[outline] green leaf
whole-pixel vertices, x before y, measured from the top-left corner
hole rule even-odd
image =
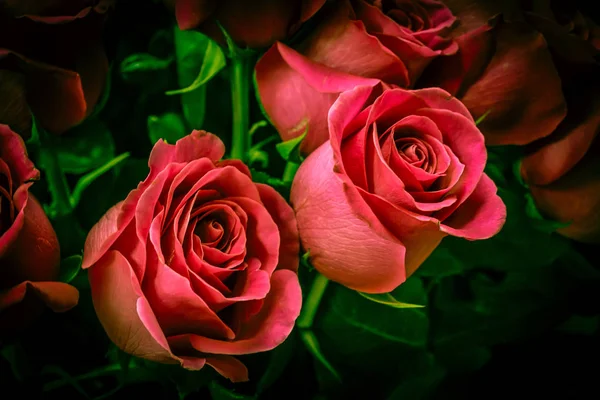
[[[446,375],[446,371],[436,360],[433,355],[424,352],[423,355],[415,360],[411,364],[411,372],[400,378],[401,382],[392,392],[387,399],[390,400],[401,400],[424,399],[428,398]]]
[[[485,120],[492,110],[493,109],[489,109],[475,121],[475,125],[477,126],[484,120]]]
[[[361,296],[373,302],[387,306],[393,308],[401,309],[410,308],[422,308],[426,306],[420,305],[412,304],[401,302],[394,298],[390,293],[376,294],[372,294],[357,292]]]
[[[175,113],[166,113],[160,116],[153,115],[149,116],[147,121],[148,133],[151,143],[155,144],[158,140],[162,139],[169,143],[173,144],[178,140],[186,136],[187,132],[184,123],[179,115]]]
[[[252,137],[259,129],[267,127],[269,123],[265,120],[261,120],[261,121],[256,122],[250,127],[249,134]],[[276,136],[271,137],[267,138],[268,142],[273,141],[271,140],[276,139]]]
[[[1,347],[0,355],[9,363],[12,372],[17,381],[22,382],[26,381],[27,378],[32,375],[33,370],[25,350],[19,342],[15,342]]]
[[[589,317],[585,316],[574,315],[571,317],[561,325],[555,329],[559,331],[571,334],[576,334],[580,335],[591,336],[600,331],[600,316],[593,316]]]
[[[391,389],[391,385],[399,385],[399,379],[409,373],[412,368],[414,359],[421,357],[427,346],[429,330],[429,317],[423,308],[397,309],[383,306],[371,301],[340,285],[332,284],[327,292],[316,317],[313,329],[329,360],[344,378],[343,388],[337,387],[328,378],[329,374],[316,372],[319,382],[333,392],[341,390],[350,397],[364,392],[364,382],[369,382],[370,398],[385,398]],[[427,295],[420,278],[413,276],[391,293],[394,298],[416,304],[427,304]]]
[[[518,160],[513,163],[512,169],[513,175],[516,179],[516,180],[523,188],[527,189],[529,188],[528,184],[524,181],[521,171],[522,163],[523,159],[519,158]]]
[[[453,375],[466,375],[478,371],[488,363],[491,358],[491,352],[489,348],[484,346],[459,346],[449,345],[447,346],[437,347],[434,351],[436,358],[441,365],[443,365],[447,372]]]
[[[416,276],[429,277],[436,279],[446,276],[449,276],[463,273],[468,268],[461,261],[460,259],[453,255],[451,251],[446,247],[444,241],[425,261],[416,271]]]
[[[522,268],[518,270],[500,273],[485,269],[474,270],[467,276],[456,276],[445,278],[436,289],[433,306],[436,310],[433,323],[437,327],[432,333],[432,344],[436,347],[450,347],[491,346],[496,344],[525,338],[542,332],[557,324],[567,311],[566,302],[574,282],[563,273],[558,259],[554,264],[539,268]]]
[[[253,400],[257,398],[256,396],[248,396],[237,393],[222,386],[215,381],[212,381],[209,386],[211,396],[213,400]]]
[[[158,372],[157,376],[164,378],[165,376],[173,383],[174,383],[178,392],[180,400],[186,399],[188,395],[195,393],[209,385],[213,381],[217,379],[217,373],[212,369],[208,368],[204,368],[198,371],[193,371],[185,370],[178,366],[157,365]]]
[[[74,388],[82,397],[86,399],[90,399],[90,397],[85,389],[81,385],[76,377],[74,377],[67,372],[59,366],[55,365],[48,365],[44,366],[41,372],[42,375],[57,375],[62,378],[60,381],[51,382],[43,386],[43,392],[48,392],[65,385],[65,384]]]
[[[269,164],[269,155],[266,151],[255,149],[257,148],[251,148],[248,153],[248,165],[258,165],[262,169],[266,169]]]
[[[332,365],[326,358],[323,354],[319,343],[317,338],[312,331],[307,329],[302,329],[300,333],[301,338],[305,345],[307,349],[320,364],[325,367],[337,381],[341,382],[342,380],[340,375]]]
[[[81,271],[82,257],[81,255],[73,255],[66,258],[61,261],[59,281],[65,283],[71,283],[79,273]]]
[[[285,161],[292,162],[299,164],[302,162],[302,157],[299,150],[302,142],[306,136],[308,131],[308,126],[304,133],[297,137],[284,142],[279,143],[275,146],[278,152]]]
[[[266,369],[261,378],[257,384],[257,394],[259,395],[275,383],[281,376],[294,355],[294,350],[297,345],[296,335],[292,334],[280,345],[270,352],[270,358]]]
[[[61,136],[53,138],[57,154],[59,165],[63,172],[74,174],[82,174],[99,167],[110,161],[115,155],[115,145],[111,133],[103,122],[98,119],[88,119],[78,126]],[[41,168],[45,168],[45,165],[40,165]]]
[[[285,198],[288,199],[290,191],[290,185],[282,180],[271,176],[268,173],[251,168],[251,172],[252,176],[254,182],[267,184],[272,187],[278,192]]]
[[[179,45],[178,62],[183,64],[188,72],[193,57],[200,57],[202,61],[201,67],[197,71],[197,75],[193,82],[188,86],[181,89],[166,92],[167,95],[172,95],[188,93],[193,91],[201,87],[225,67],[226,63],[225,55],[217,43],[205,35],[198,32],[190,31],[176,33],[179,40],[178,47]],[[202,53],[198,52],[201,48]]]
[[[151,77],[158,72],[162,72],[167,70],[173,60],[171,59],[161,59],[150,54],[146,53],[137,53],[129,55],[120,65],[120,73],[122,77],[126,82],[137,83],[142,83],[146,81]]]
[[[75,187],[72,193],[71,198],[71,203],[73,207],[77,206],[79,202],[84,191],[97,179],[104,174],[112,169],[123,161],[129,157],[129,153],[124,153],[107,162],[107,163],[93,171],[80,178]]]
[[[527,216],[531,219],[534,226],[540,231],[550,233],[555,231],[558,229],[566,227],[570,225],[570,223],[564,223],[548,219],[541,214],[535,203],[535,201],[530,192],[525,195],[526,203],[526,208],[525,208]]]
[[[317,318],[317,320],[327,334],[336,338],[336,346],[345,351],[368,353],[368,349],[393,343],[414,347],[425,347],[428,330],[428,317],[422,308],[407,308],[402,310],[387,308],[357,295],[353,291],[337,285],[334,288],[334,295],[323,319]],[[394,297],[404,299],[412,303],[427,304],[427,295],[420,279],[413,276],[398,288],[392,292]]]

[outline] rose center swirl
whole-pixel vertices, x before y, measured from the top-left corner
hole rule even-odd
[[[222,208],[218,208],[201,211],[198,213],[194,233],[201,241],[204,246],[212,247],[225,253],[228,252],[231,246],[231,235],[234,228],[235,222],[231,216]]]
[[[414,167],[419,168],[429,173],[435,172],[436,158],[435,153],[429,144],[417,138],[407,137],[401,137],[394,140],[396,148],[401,158]]]

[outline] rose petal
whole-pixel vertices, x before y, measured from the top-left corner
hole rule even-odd
[[[97,262],[110,248],[115,242],[133,219],[135,215],[135,208],[137,200],[141,193],[140,191],[134,190],[128,196],[126,200],[118,203],[109,210],[91,229],[86,239],[82,263],[82,269],[87,269]],[[131,240],[135,240],[138,238],[132,237]]]
[[[255,256],[260,260],[262,265],[261,269],[270,274],[276,269],[279,261],[280,235],[278,227],[273,219],[262,204],[244,197],[231,197],[229,200],[238,204],[246,213],[248,217],[248,221],[246,229],[247,251],[248,256]]]
[[[567,117],[551,136],[533,144],[528,150],[528,155],[523,159],[521,170],[526,181],[531,184],[540,186],[552,183],[572,169],[585,155],[600,131],[600,98],[597,94],[597,89],[592,92],[591,96],[587,96],[578,91],[575,96],[582,97],[584,101],[574,101]],[[590,85],[590,80],[586,78],[586,83]]]
[[[461,175],[461,179],[460,183],[450,190],[447,194],[456,196],[457,200],[453,205],[439,212],[435,216],[442,221],[456,210],[475,189],[483,172],[487,158],[487,153],[484,142],[483,136],[473,122],[462,115],[451,111],[439,109],[422,109],[417,112],[417,114],[426,116],[436,123],[444,135],[445,142],[465,167]]]
[[[537,206],[544,215],[550,219],[569,224],[565,227],[559,228],[558,232],[567,237],[586,243],[600,243],[600,179],[598,179],[600,170],[600,141],[596,140],[584,158],[573,168],[561,178],[549,185],[543,186],[530,185],[530,189]]]
[[[552,133],[566,115],[566,105],[563,97],[560,77],[554,67],[553,61],[543,36],[524,23],[515,22],[509,23],[499,22],[492,31],[496,40],[496,52],[479,80],[468,88],[461,99],[474,116],[478,118],[489,111],[487,117],[481,122],[480,127],[485,136],[487,145],[515,144],[519,145],[526,144]],[[543,87],[544,97],[538,96]]]
[[[388,48],[378,40],[376,36],[371,35],[365,26],[366,19],[355,20],[352,6],[349,1],[343,0],[330,9],[331,11],[320,25],[316,27],[308,38],[301,43],[300,52],[313,61],[340,72],[363,77],[380,79],[385,82],[407,88],[411,83],[403,57],[400,57]]]
[[[242,326],[242,330],[233,341],[222,341],[196,335],[189,335],[188,338],[193,347],[198,351],[204,353],[226,355],[235,355],[248,354],[272,350],[279,345],[288,337],[294,326],[295,320],[299,316],[302,299],[301,291],[297,275],[293,272],[288,270],[277,270],[271,278],[271,289],[259,313]]]
[[[5,252],[1,248],[8,244],[10,246],[2,256],[2,274],[0,278],[0,288],[13,286],[23,281],[53,281],[58,277],[60,264],[60,248],[56,234],[41,205],[30,193],[23,209],[23,222],[21,227],[18,223],[9,229],[8,235],[5,239],[5,233],[0,239],[0,254]],[[28,187],[20,186],[17,195],[23,193],[26,197]],[[18,235],[11,240],[13,228]]]
[[[12,179],[14,179],[14,185],[19,186],[31,180],[38,180],[40,176],[40,172],[35,167],[33,163],[29,158],[27,152],[23,139],[6,125],[0,123],[0,159],[4,161],[8,166],[10,170]]]
[[[206,359],[206,363],[215,369],[221,375],[235,383],[240,382],[245,382],[249,380],[248,371],[244,364],[235,358],[230,356],[216,355],[212,355]]]
[[[446,57],[440,57],[432,61],[419,80],[417,84],[418,88],[435,87],[439,87],[456,96],[461,96],[483,73],[493,55],[494,49],[494,39],[491,31],[498,19],[494,19],[487,24],[478,27],[463,34],[455,39],[459,49],[456,54]]]
[[[333,150],[329,143],[325,143],[305,160],[298,171],[291,190],[291,202],[295,210],[301,239],[304,248],[309,252],[312,265],[325,276],[352,289],[370,293],[383,293],[391,291],[401,284],[406,278],[404,261],[406,249],[402,242],[389,233],[360,197],[352,183],[342,181],[344,173],[336,174],[334,170]]]
[[[496,185],[487,175],[483,174],[474,191],[460,207],[450,216],[446,219],[442,221],[441,231],[453,236],[461,237],[470,240],[476,240],[487,239],[498,233],[501,229],[506,219],[506,207],[500,197],[496,194],[497,190]]]
[[[217,6],[217,2],[210,0],[175,0],[176,8],[176,18],[180,29],[182,30],[193,29],[203,22],[213,13]]]
[[[236,336],[231,330],[207,305],[193,290],[189,281],[165,265],[160,263],[155,255],[151,253],[148,258],[148,263],[143,284],[143,291],[156,318],[166,336],[188,333],[206,334],[212,337],[232,339]],[[172,296],[175,292],[178,296]]]
[[[79,292],[73,286],[59,282],[39,282],[25,281],[5,291],[0,291],[0,312],[6,309],[24,301],[25,297],[32,294],[36,296],[48,307],[55,312],[65,312],[71,309],[77,305],[79,297]]]
[[[122,350],[135,356],[163,363],[175,363],[179,361],[171,354],[166,338],[141,290],[139,283],[129,264],[123,255],[115,251],[109,251],[90,269],[88,274],[90,282],[93,302],[98,317],[110,339]]]
[[[430,108],[448,110],[460,114],[473,122],[475,122],[470,112],[461,101],[444,90],[436,87],[434,87],[411,91],[411,93],[424,101]]]
[[[434,219],[411,212],[396,206],[379,196],[359,189],[359,192],[388,230],[404,244],[406,248],[405,263],[406,277],[408,278],[427,258],[439,244],[445,235],[439,228],[439,221]]]
[[[149,166],[151,169],[151,175],[155,175],[171,163],[188,163],[192,161],[206,157],[212,161],[215,162],[221,159],[225,153],[225,148],[223,143],[217,136],[205,131],[195,130],[192,133],[177,141],[175,145],[168,144],[160,139],[154,146],[150,155],[149,162]]]
[[[32,112],[29,107],[26,96],[26,75],[22,72],[0,69],[0,81],[2,85],[0,89],[0,99],[2,99],[0,105],[0,121],[10,126],[14,131],[18,133],[24,138],[29,138],[31,133],[32,121]]]
[[[256,184],[259,191],[262,203],[273,219],[279,229],[280,239],[279,256],[278,269],[288,269],[294,271],[298,271],[300,247],[298,229],[294,212],[281,195],[270,186],[262,184]]]
[[[327,111],[335,101],[340,93],[360,85],[376,86],[377,80],[348,75],[314,62],[281,43],[276,43],[263,56],[256,65],[255,73],[258,91],[264,109],[284,141],[289,140],[302,134],[308,127],[308,133],[301,147],[301,151],[305,154],[310,153],[328,139],[327,120]]]

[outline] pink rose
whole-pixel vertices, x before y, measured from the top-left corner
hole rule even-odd
[[[301,293],[297,274],[299,247],[298,234],[293,211],[279,194],[269,186],[253,183],[248,168],[237,160],[219,161],[226,150],[218,137],[203,131],[195,131],[172,146],[159,140],[150,156],[148,177],[126,199],[109,210],[90,232],[85,245],[83,268],[88,268],[93,301],[98,317],[112,341],[125,352],[157,362],[179,364],[186,368],[196,370],[207,364],[233,381],[248,380],[247,368],[233,356],[270,350],[282,343],[292,330],[301,308]]]
[[[330,279],[356,290],[369,293],[389,292],[405,281],[431,253],[446,234],[473,240],[489,238],[500,230],[505,220],[506,208],[496,193],[496,185],[483,172],[487,157],[483,138],[466,108],[446,92],[437,88],[418,90],[391,89],[376,97],[372,87],[362,86],[341,95],[330,110],[328,119],[330,139],[307,158],[298,171],[292,187],[291,200],[296,212],[301,241],[316,269]]]
[[[58,312],[67,311],[78,303],[78,291],[70,285],[53,281],[58,278],[60,261],[60,249],[56,235],[40,204],[29,192],[30,187],[39,177],[39,172],[29,159],[22,138],[4,125],[0,125],[0,338],[16,333],[39,315],[45,305]]]
[[[299,136],[308,127],[308,137],[302,148],[303,152],[310,153],[327,139],[322,133],[326,127],[327,111],[340,93],[359,85],[370,84],[369,80],[380,80],[388,84],[403,87],[411,87],[427,65],[436,57],[455,53],[458,48],[456,43],[448,39],[449,31],[456,20],[448,8],[437,0],[401,1],[382,1],[344,0],[331,5],[320,23],[312,33],[293,50],[282,43],[275,44],[259,61],[256,67],[256,79],[261,101],[266,112],[284,140]]]

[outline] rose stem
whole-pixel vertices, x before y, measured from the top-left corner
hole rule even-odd
[[[297,326],[302,329],[307,329],[311,328],[313,323],[323,296],[327,288],[329,281],[326,277],[318,273],[305,300],[303,309],[296,323]]]
[[[71,193],[65,175],[62,170],[59,163],[55,142],[52,137],[36,124],[41,145],[41,155],[45,173],[45,178],[48,182],[48,186],[52,196],[52,212],[55,213],[54,217],[61,217],[70,214],[73,210],[71,203]]]
[[[297,171],[299,167],[299,164],[292,162],[288,161],[286,164],[282,180],[285,182],[292,182]]]
[[[249,87],[251,60],[252,58],[243,52],[237,51],[232,55],[231,74],[231,87],[233,123],[233,128],[231,158],[239,159],[246,162],[250,145],[249,122]]]

